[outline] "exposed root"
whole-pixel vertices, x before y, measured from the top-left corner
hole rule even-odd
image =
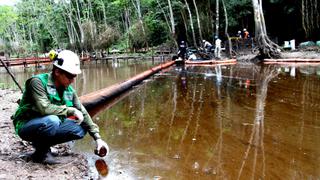
[[[256,39],[257,43],[257,47],[254,49],[259,52],[257,56],[258,59],[261,60],[265,59],[266,58],[275,58],[273,59],[281,58],[281,54],[279,50],[280,48],[280,47],[269,39],[268,36],[262,34],[262,35],[257,36]]]

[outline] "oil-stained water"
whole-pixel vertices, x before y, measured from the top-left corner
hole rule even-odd
[[[104,61],[98,61],[86,62],[83,64],[81,66],[82,73],[76,77],[75,83],[72,86],[76,89],[79,96],[107,87],[113,84],[121,82],[129,78],[161,63],[161,61],[155,61],[147,60],[143,61],[141,60],[122,60],[106,62]],[[36,74],[50,72],[52,68],[52,65],[45,65],[37,67],[31,65],[27,68],[20,66],[13,66],[9,68],[14,75],[20,86],[24,88],[24,84],[26,80]],[[5,68],[0,68],[0,88],[5,88],[18,89],[11,77],[6,71]]]
[[[101,135],[108,143],[110,147],[110,155],[105,159],[109,167],[109,172],[106,179],[251,179],[318,179],[320,175],[320,108],[320,66],[303,66],[297,67],[269,65],[264,67],[251,64],[238,64],[236,65],[195,67],[191,66],[181,67],[174,67],[153,77],[137,87],[119,102],[111,108],[103,111],[94,117],[101,129]],[[85,146],[83,142],[91,142],[88,137],[78,144],[79,149],[91,151],[92,146]]]
[[[99,177],[106,179],[319,179],[320,175],[320,66],[259,66],[251,64],[238,63],[238,65],[194,67],[196,66],[174,67],[157,74],[148,79],[121,98],[119,102],[111,108],[102,111],[93,118],[100,127],[102,137],[108,142],[111,151],[108,157],[104,159],[108,169],[98,168],[106,177]],[[118,63],[88,63],[82,66],[83,73],[78,76],[74,85],[80,96],[122,81],[160,63],[158,62],[123,62]],[[10,68],[21,85],[31,75],[49,71],[51,67],[44,66],[40,68],[29,68],[25,70],[14,67]],[[94,169],[97,158],[93,153],[94,144],[89,136],[77,143],[76,149],[92,154],[89,158]],[[0,85],[14,87],[13,82],[3,69],[0,72]]]

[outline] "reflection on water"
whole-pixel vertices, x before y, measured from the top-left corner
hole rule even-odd
[[[106,163],[103,159],[99,159],[95,161],[95,166],[100,176],[104,177],[108,175],[108,167]]]
[[[129,78],[161,63],[160,61],[151,61],[129,60],[131,61],[124,60],[120,60],[116,62],[107,62],[109,63],[99,61],[87,62],[81,66],[82,74],[78,75],[75,82],[73,86],[78,92],[79,96],[101,89],[111,85],[117,83],[121,82]],[[16,66],[14,67],[10,67],[11,72],[14,74],[19,84],[23,87],[26,80],[34,75],[51,71],[51,65],[47,65],[39,67],[32,66],[25,68]],[[14,89],[18,89],[9,75],[4,68],[0,68],[0,87],[8,87]]]
[[[173,67],[167,72],[158,74],[152,77],[152,81],[146,81],[134,89],[113,106],[100,112],[94,118],[101,128],[101,134],[107,141],[111,149],[110,154],[105,160],[109,168],[107,179],[241,179],[316,179],[320,177],[320,142],[318,138],[320,134],[319,108],[320,96],[320,78],[318,74],[319,66],[304,67],[258,66],[251,64],[236,64],[238,65],[199,67],[190,66],[182,67]],[[77,149],[91,152],[91,139],[88,137],[77,144]]]
[[[88,154],[91,171],[97,173],[95,161],[100,174],[106,179],[262,179],[319,179],[320,175],[320,115],[320,66],[279,66],[271,65],[259,66],[252,64],[239,63],[235,65],[173,67],[165,72],[160,72],[121,97],[108,109],[104,109],[94,116],[94,120],[101,127],[101,134],[110,146],[110,155],[104,159],[106,164],[93,154],[93,144],[89,136],[77,143],[76,148]],[[118,64],[90,63],[83,66],[83,73],[77,79],[75,86],[80,95],[120,82],[153,66],[152,62],[145,63],[139,62],[133,63],[122,61]],[[25,70],[12,68],[19,82],[23,82],[32,75],[49,70],[45,66],[43,70],[29,68]],[[10,77],[1,71],[0,83],[11,81]]]

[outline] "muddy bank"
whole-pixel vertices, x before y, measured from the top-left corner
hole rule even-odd
[[[1,97],[0,106],[0,132],[1,136],[0,140],[1,144],[0,149],[0,179],[91,179],[87,172],[87,163],[86,159],[83,155],[70,152],[70,150],[66,149],[66,145],[62,146],[57,146],[55,150],[59,153],[58,159],[62,162],[62,164],[54,165],[44,165],[31,162],[27,162],[20,156],[26,153],[34,151],[33,150],[32,146],[27,142],[20,139],[14,132],[12,121],[10,118],[17,107],[16,101],[21,97],[21,93],[19,91],[5,90],[0,89],[0,99]]]
[[[294,58],[305,59],[320,59],[320,48],[316,48],[318,49],[304,50],[286,51],[281,52],[281,58],[288,59]],[[250,52],[246,52],[248,53],[238,55],[236,58],[239,61],[249,61],[255,58],[256,56],[256,55]]]

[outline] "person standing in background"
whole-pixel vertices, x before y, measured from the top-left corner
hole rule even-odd
[[[186,45],[185,41],[182,40],[179,45],[178,57],[182,59],[183,60],[185,60],[186,56]]]
[[[215,49],[214,53],[216,58],[220,59],[221,57],[221,41],[218,36],[215,36]]]

